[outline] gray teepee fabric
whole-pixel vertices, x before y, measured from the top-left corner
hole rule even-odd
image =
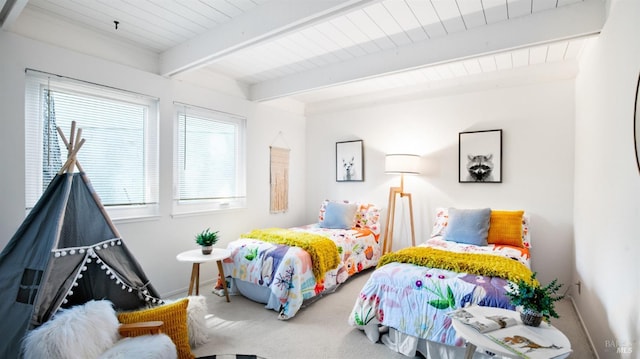
[[[66,172],[55,176],[45,192],[0,255],[0,331],[2,335],[0,342],[0,358],[19,358],[20,343],[27,330],[38,326],[50,319],[58,309],[84,303],[92,299],[109,299],[117,309],[127,310],[161,302],[138,263],[126,247],[84,173],[72,173]]]

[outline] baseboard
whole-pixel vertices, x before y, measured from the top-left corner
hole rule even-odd
[[[159,294],[162,299],[178,298],[187,296],[188,291],[188,287],[183,287],[185,288],[181,288],[168,292]],[[200,283],[200,290],[201,292],[203,287],[213,288],[213,284],[217,283],[217,279],[208,279],[210,280],[202,281]]]
[[[567,295],[567,296],[570,300],[572,306],[578,318],[580,325],[583,330],[585,334],[590,347],[596,358],[597,359],[599,359],[599,356],[597,351],[596,351],[594,343],[592,339],[588,330],[587,329],[579,310],[578,309],[574,299],[572,295]]]

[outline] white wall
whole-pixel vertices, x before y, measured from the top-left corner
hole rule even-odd
[[[0,151],[3,155],[0,164],[3,169],[0,184],[0,249],[5,246],[24,218],[24,184],[25,180],[24,157],[24,68],[32,68],[141,93],[160,98],[160,216],[151,220],[121,222],[116,224],[127,245],[139,262],[155,287],[163,295],[186,289],[191,266],[175,261],[175,255],[184,250],[197,248],[192,237],[207,226],[220,230],[221,240],[218,246],[226,247],[226,243],[237,238],[240,233],[262,226],[289,226],[302,224],[306,203],[304,181],[306,168],[304,138],[306,125],[303,116],[252,103],[242,99],[190,85],[182,81],[170,80],[150,73],[48,45],[0,30],[0,104],[1,112]],[[247,183],[248,209],[195,216],[171,217],[173,141],[173,100],[247,116]],[[282,146],[276,139],[280,131],[291,151],[289,213],[269,215],[269,146],[275,141]],[[213,280],[216,272],[214,264],[208,264],[202,268],[202,281]]]
[[[577,305],[591,334],[594,345],[601,358],[640,358],[640,311],[638,306],[640,294],[640,276],[638,232],[638,221],[640,217],[640,178],[634,153],[633,121],[636,87],[640,70],[640,21],[640,2],[633,0],[615,1],[599,39],[585,52],[576,84],[575,215],[575,232],[576,280],[583,282],[581,295],[574,295]]]
[[[574,87],[572,79],[561,81],[506,88],[489,88],[484,91],[384,103],[372,103],[360,108],[307,116],[307,151],[308,175],[307,186],[308,220],[317,214],[315,204],[325,198],[336,199],[350,199],[373,202],[384,208],[387,204],[389,187],[399,185],[399,177],[384,175],[384,154],[389,153],[415,153],[422,156],[424,175],[405,178],[405,191],[412,193],[417,242],[428,238],[433,222],[435,208],[452,206],[464,208],[489,207],[496,209],[524,209],[531,215],[532,257],[533,269],[540,273],[539,278],[546,282],[556,277],[563,283],[570,283],[573,264],[573,210]],[[503,129],[503,184],[458,183],[458,133],[465,131]],[[363,139],[365,148],[365,182],[335,182],[335,141]],[[407,229],[394,238],[394,248],[409,245]],[[403,212],[398,209],[401,222],[407,220],[406,206]]]

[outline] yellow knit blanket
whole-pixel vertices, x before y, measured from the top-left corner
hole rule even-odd
[[[424,247],[410,247],[386,254],[379,259],[378,267],[393,262],[409,263],[428,267],[444,269],[462,273],[500,277],[511,281],[517,283],[522,280],[528,283],[532,283],[532,274],[531,270],[521,263],[515,260],[503,257],[488,254],[451,252],[434,248]]]
[[[242,238],[247,238],[258,239],[267,242],[299,247],[308,252],[311,258],[313,274],[317,282],[322,280],[327,271],[336,268],[340,262],[337,246],[332,240],[326,237],[306,232],[302,232],[279,228],[269,228],[267,229],[257,229],[245,234],[241,235]]]

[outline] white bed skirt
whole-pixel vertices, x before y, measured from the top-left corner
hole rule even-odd
[[[416,356],[418,352],[426,358],[433,359],[456,359],[465,357],[466,347],[458,347],[430,341],[399,332],[392,328],[386,328],[382,334],[380,331],[380,326],[374,318],[367,326],[358,328],[364,331],[369,339],[375,343],[380,342],[386,346],[391,350],[412,358]],[[485,359],[496,358],[503,358],[500,356],[480,351],[477,351],[472,358],[481,358]]]

